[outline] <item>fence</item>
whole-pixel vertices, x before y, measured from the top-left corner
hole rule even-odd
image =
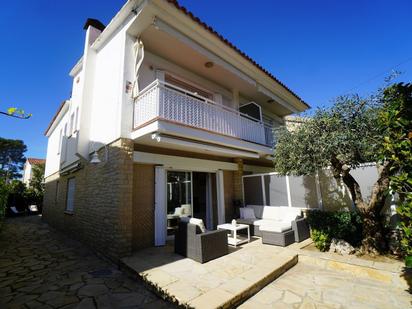
[[[318,208],[327,210],[352,209],[353,205],[350,193],[342,183],[337,182],[329,169],[325,169],[312,176],[281,176],[275,173],[257,174],[243,176],[243,186],[244,200],[246,205],[285,206],[303,208]],[[372,188],[378,177],[377,166],[373,163],[365,164],[358,168],[351,171],[351,175],[356,179],[360,186],[363,196],[367,199],[371,197]]]

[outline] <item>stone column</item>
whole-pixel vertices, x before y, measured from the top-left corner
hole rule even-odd
[[[234,173],[233,183],[234,187],[234,199],[237,200],[241,200],[243,204],[243,189],[242,185],[243,167],[243,159],[239,158],[235,158],[234,161],[234,163],[236,163],[238,167],[238,168]]]

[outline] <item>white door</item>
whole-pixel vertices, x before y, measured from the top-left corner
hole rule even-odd
[[[155,169],[155,246],[162,246],[166,244],[167,224],[166,198],[166,172],[164,166],[156,166]]]

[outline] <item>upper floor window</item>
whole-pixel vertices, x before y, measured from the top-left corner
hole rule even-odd
[[[213,94],[189,82],[184,81],[181,79],[166,73],[165,78],[165,82],[178,87],[187,91],[195,94],[213,101]]]
[[[74,132],[74,125],[75,113],[73,112],[70,117],[69,126],[69,136],[71,136]]]
[[[63,128],[61,128],[59,134],[59,138],[58,149],[57,154],[60,154],[62,147],[63,132]]]
[[[78,123],[79,111],[79,107],[77,107],[75,113],[75,120],[74,127],[74,131],[73,133],[78,131]]]

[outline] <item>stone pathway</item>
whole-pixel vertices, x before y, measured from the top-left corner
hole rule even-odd
[[[321,268],[310,264],[300,262],[295,266],[276,280],[268,285],[239,307],[243,309],[256,308],[264,309],[267,308],[297,308],[301,309],[318,308],[358,308],[370,309],[389,308],[412,308],[412,296],[404,290],[392,284],[386,284],[381,281],[356,277],[349,273]]]
[[[72,240],[42,223],[40,216],[26,217],[7,219],[4,228],[0,233],[0,308],[162,308],[174,308],[174,306],[160,299],[144,287],[142,283],[130,279],[115,266],[107,261],[102,260],[78,242]]]

